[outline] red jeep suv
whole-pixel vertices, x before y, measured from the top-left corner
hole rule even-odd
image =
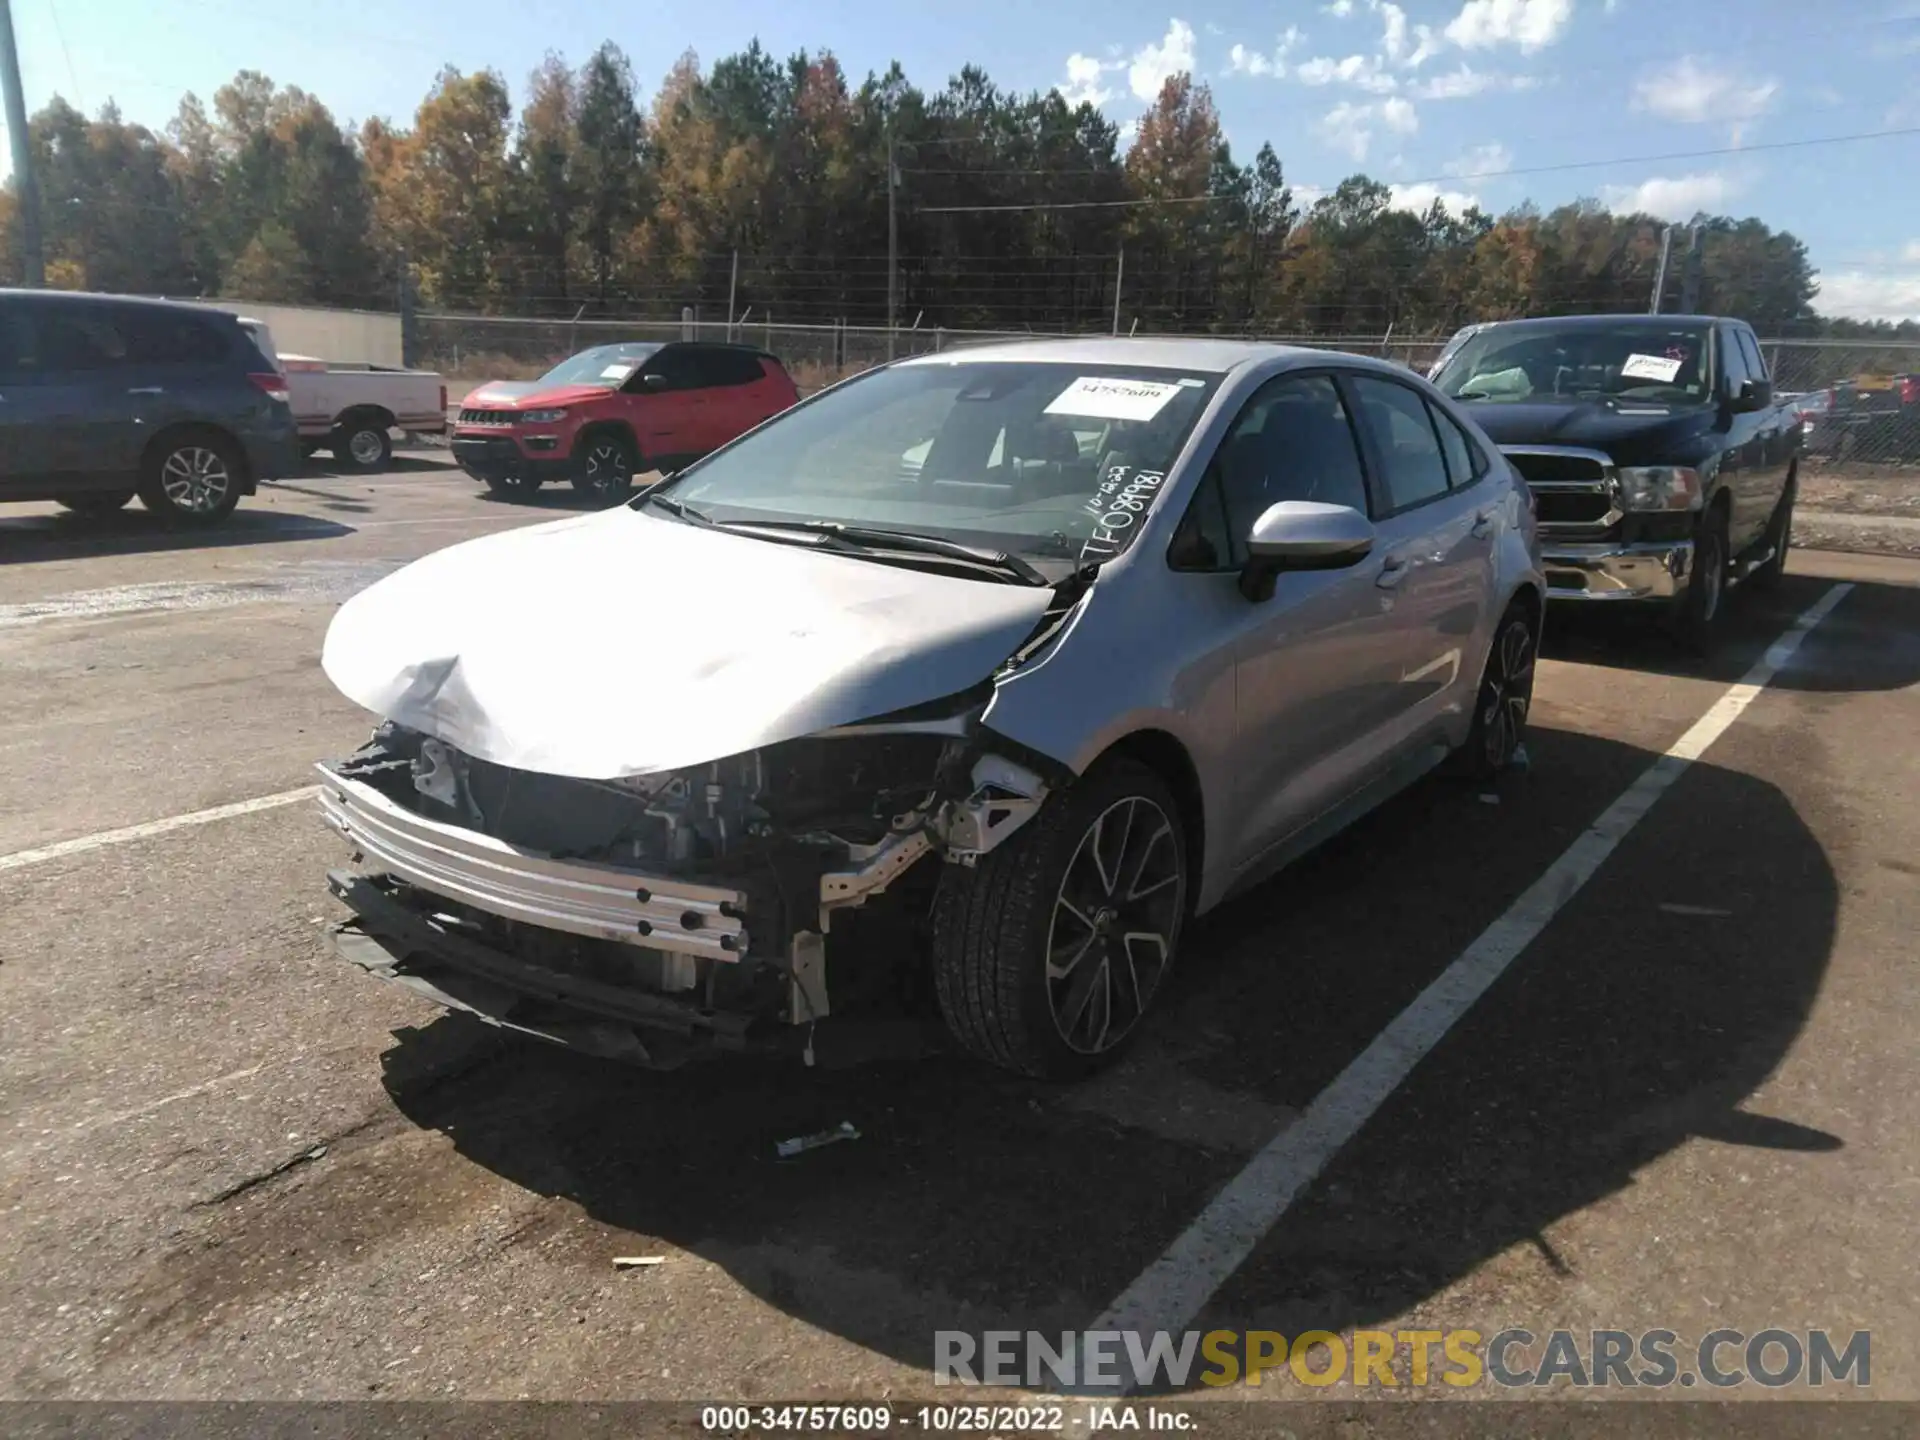
[[[501,497],[528,497],[548,480],[568,479],[581,492],[613,503],[630,495],[635,474],[679,468],[727,443],[798,400],[796,385],[775,356],[750,346],[702,342],[636,343],[600,345],[571,357],[534,382],[487,382],[465,397],[452,432],[451,450],[461,467]]]

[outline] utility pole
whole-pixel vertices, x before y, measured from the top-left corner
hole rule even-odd
[[[1118,250],[1112,322],[1112,334],[1119,335],[1122,287],[1124,276],[1124,243],[1122,240]]]
[[[26,285],[37,288],[45,284],[40,227],[39,199],[34,177],[25,103],[9,0],[0,0],[0,91],[4,91],[4,113],[9,133],[15,191],[17,199],[18,229]]]
[[[401,362],[403,368],[412,368],[418,359],[418,320],[408,249],[401,247],[398,253],[398,299],[401,339]]]
[[[1682,312],[1688,314],[1698,313],[1702,275],[1705,235],[1704,227],[1696,224],[1691,227],[1690,243],[1683,274]]]
[[[736,247],[732,252],[729,288],[728,319],[726,337],[730,343],[735,337],[734,320],[736,305],[738,274],[738,251]]]
[[[897,191],[898,179],[894,133],[890,117],[887,124],[887,209],[888,235],[887,312],[887,356],[891,360],[896,356],[896,339],[898,283]]]
[[[1674,228],[1671,224],[1662,230],[1661,245],[1655,279],[1653,286],[1649,314],[1657,314],[1661,312]]]

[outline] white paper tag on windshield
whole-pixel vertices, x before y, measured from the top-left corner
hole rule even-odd
[[[1045,413],[1080,417],[1130,421],[1151,420],[1183,388],[1178,384],[1103,377],[1081,377],[1063,390],[1045,409]]]
[[[1679,360],[1637,353],[1632,353],[1621,367],[1622,378],[1646,379],[1669,384],[1678,373],[1683,362]]]
[[[600,378],[612,380],[624,380],[630,376],[636,367],[631,364],[614,364],[606,367],[602,370]]]

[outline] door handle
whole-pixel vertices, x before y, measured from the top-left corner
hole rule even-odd
[[[1476,515],[1470,532],[1474,538],[1484,538],[1491,533],[1497,513],[1492,510],[1483,510]]]
[[[1409,569],[1407,562],[1400,557],[1388,556],[1375,582],[1377,587],[1385,589],[1396,588],[1407,576]]]
[[[159,386],[140,387],[130,388],[125,392],[130,395],[156,395],[165,393],[164,388]]]

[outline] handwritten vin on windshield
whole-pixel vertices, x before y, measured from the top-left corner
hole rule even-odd
[[[1103,560],[1118,554],[1126,541],[1128,531],[1137,524],[1165,479],[1165,472],[1150,470],[1134,470],[1128,465],[1116,464],[1108,467],[1095,491],[1084,503],[1084,509],[1095,519],[1095,529],[1082,546],[1082,560]]]

